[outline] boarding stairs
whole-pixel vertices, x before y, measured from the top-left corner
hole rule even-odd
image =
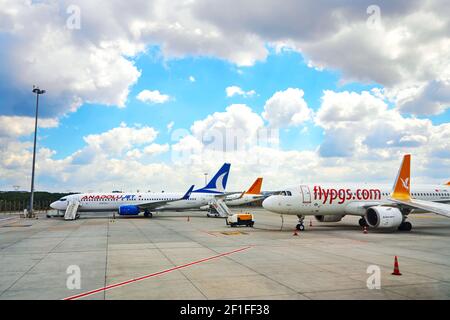
[[[65,212],[64,219],[67,220],[75,220],[77,217],[77,211],[80,203],[77,201],[70,201]]]
[[[219,215],[221,217],[227,217],[233,214],[232,213],[231,211],[222,199],[218,198],[215,198],[209,202],[210,210],[213,212],[211,212],[212,214],[215,210]]]

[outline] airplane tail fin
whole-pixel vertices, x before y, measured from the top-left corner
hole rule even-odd
[[[214,193],[219,194],[225,192],[228,177],[231,165],[232,164],[226,163],[224,163],[222,167],[219,170],[207,184],[204,188],[199,189],[192,191],[195,192],[210,193]]]
[[[247,194],[260,194],[261,192],[262,182],[263,178],[259,177],[260,178],[257,178],[250,188],[248,190],[246,193]]]
[[[448,185],[450,186],[450,181],[449,181],[445,184]]]
[[[404,155],[402,163],[398,172],[397,177],[395,181],[392,194],[392,198],[399,200],[411,200],[410,193],[410,168],[411,156],[412,155],[408,154]]]

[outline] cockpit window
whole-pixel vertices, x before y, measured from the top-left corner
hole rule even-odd
[[[60,201],[67,201],[67,198],[61,198]]]
[[[282,191],[281,194],[282,196],[286,196],[286,192],[284,191]]]
[[[290,191],[286,191],[286,193],[288,196],[292,196],[292,193]]]

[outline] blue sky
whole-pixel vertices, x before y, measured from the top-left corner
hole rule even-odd
[[[396,1],[380,1],[378,17],[367,12],[370,1],[334,3],[305,0],[286,0],[282,7],[274,0],[267,0],[254,11],[250,0],[230,7],[227,1],[163,2],[136,0],[126,5],[104,0],[101,20],[97,9],[87,0],[77,1],[78,14],[67,10],[72,4],[69,0],[28,2],[8,1],[0,10],[0,143],[0,189],[29,185],[32,150],[34,103],[31,87],[36,84],[47,90],[41,101],[37,167],[37,188],[48,190],[74,190],[163,187],[178,189],[182,186],[203,181],[203,172],[212,172],[225,161],[232,161],[231,187],[239,190],[259,176],[264,176],[267,188],[276,188],[288,182],[305,181],[390,181],[403,154],[412,152],[416,181],[440,183],[450,178],[450,78],[448,41],[445,28],[450,18],[441,10],[442,0],[409,3],[407,7]],[[245,150],[220,149],[222,141],[206,142],[216,131],[241,135],[235,137]],[[278,133],[280,143],[263,147],[259,140],[267,132]],[[176,129],[184,132],[181,139],[172,139]]]
[[[301,54],[290,50],[285,50],[277,53],[272,49],[266,60],[249,67],[238,67],[224,60],[202,57],[190,57],[165,61],[158,47],[151,47],[135,61],[136,67],[143,72],[139,80],[131,89],[126,108],[119,108],[97,104],[84,104],[75,112],[60,118],[60,126],[56,128],[42,129],[42,139],[39,144],[58,151],[56,158],[65,158],[85,145],[83,137],[90,134],[98,134],[120,125],[120,123],[149,125],[161,133],[155,142],[162,143],[172,142],[166,126],[173,121],[176,128],[190,128],[194,121],[202,119],[215,112],[223,112],[228,105],[236,103],[248,104],[256,113],[262,113],[265,102],[276,92],[291,88],[302,88],[305,93],[305,100],[311,109],[316,110],[320,107],[323,90],[348,91],[360,92],[380,86],[355,83],[339,84],[340,72],[325,70],[319,71],[308,66]],[[286,150],[305,149],[314,149],[322,142],[323,130],[310,125],[308,134],[301,133],[298,128],[281,130],[281,147]],[[138,93],[146,89],[158,90],[173,97],[162,106],[155,104],[150,105],[136,99]],[[255,89],[256,95],[249,97],[235,96],[227,98],[225,89],[233,84],[247,91]],[[190,76],[195,78],[194,83],[189,80]],[[41,105],[45,109],[45,99]],[[69,144],[67,137],[71,137]]]

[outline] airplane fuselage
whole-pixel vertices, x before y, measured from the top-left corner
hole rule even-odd
[[[392,186],[388,185],[373,185],[363,184],[359,185],[353,184],[342,185],[332,184],[304,184],[295,187],[287,188],[279,195],[273,195],[264,200],[263,205],[267,210],[278,213],[290,215],[344,215],[348,214],[359,215],[364,215],[364,211],[361,208],[361,204],[376,205],[387,203],[391,194]],[[450,186],[446,185],[417,185],[412,187],[411,196],[416,199],[446,203],[450,203]]]
[[[89,193],[70,195],[52,203],[52,208],[61,211],[66,210],[69,202],[74,201],[79,203],[78,212],[99,212],[118,211],[121,206],[136,206],[155,201],[163,201],[168,200],[173,202],[167,203],[156,209],[159,210],[171,210],[194,209],[207,204],[212,199],[213,194],[193,192],[190,197],[186,200],[173,201],[182,198],[184,193]]]

